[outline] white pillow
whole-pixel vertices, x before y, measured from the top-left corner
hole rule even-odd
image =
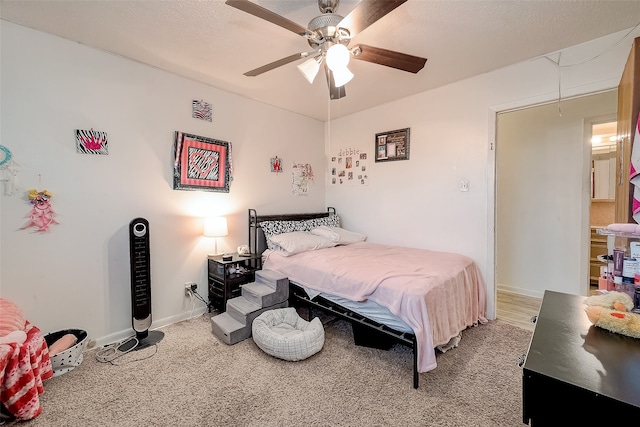
[[[336,244],[341,245],[346,245],[354,243],[361,242],[366,240],[367,236],[359,233],[348,231],[339,227],[321,226],[311,230],[311,233],[318,236],[324,237],[335,242]]]
[[[294,232],[284,233],[269,237],[269,239],[274,246],[282,255],[287,256],[307,251],[332,247],[336,246],[336,242],[321,236],[314,235],[306,231],[296,231]]]
[[[338,227],[340,224],[340,220],[338,214],[330,214],[332,215],[305,220],[283,220],[263,221],[259,223],[265,235],[266,239],[267,247],[272,250],[276,250],[276,249],[271,241],[270,237],[284,233],[298,231],[309,231],[315,227],[324,226],[333,226]]]

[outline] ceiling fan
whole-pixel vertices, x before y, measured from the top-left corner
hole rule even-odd
[[[255,76],[306,57],[308,59],[297,67],[311,84],[323,64],[331,99],[338,99],[346,96],[344,85],[354,77],[347,67],[350,57],[361,60],[386,66],[413,73],[420,71],[428,59],[380,48],[361,44],[348,48],[350,42],[353,37],[408,0],[362,0],[345,18],[336,13],[340,0],[317,0],[321,14],[311,20],[306,28],[286,18],[247,0],[226,0],[226,4],[284,28],[306,38],[312,50],[305,52],[299,52],[244,73],[247,76]]]

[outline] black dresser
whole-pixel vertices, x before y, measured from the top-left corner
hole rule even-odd
[[[606,425],[640,425],[640,340],[607,331],[592,325],[586,316],[584,303],[585,297],[546,290],[523,367],[523,422],[532,426],[546,426],[575,425],[592,426],[602,422]]]

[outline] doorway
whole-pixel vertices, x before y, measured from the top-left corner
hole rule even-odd
[[[606,279],[606,264],[603,257],[608,253],[606,236],[598,233],[597,230],[615,222],[616,159],[617,153],[617,117],[611,116],[594,118],[588,121],[585,126],[590,137],[591,149],[591,193],[590,216],[590,254],[589,277],[589,290],[591,294],[596,292],[600,283],[600,278]]]
[[[590,220],[592,185],[592,155],[589,126],[594,117],[615,117],[617,109],[617,90],[613,90],[564,100],[560,103],[551,103],[498,113],[496,121],[495,202],[495,219],[496,286],[498,290],[541,298],[546,289],[581,295],[588,295],[590,256]]]

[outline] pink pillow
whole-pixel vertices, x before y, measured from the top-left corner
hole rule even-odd
[[[23,331],[26,323],[22,310],[14,303],[4,298],[0,298],[0,336],[4,336],[15,331]]]
[[[49,348],[49,352],[50,356],[52,356],[68,349],[77,343],[77,337],[73,334],[66,334],[52,344]]]

